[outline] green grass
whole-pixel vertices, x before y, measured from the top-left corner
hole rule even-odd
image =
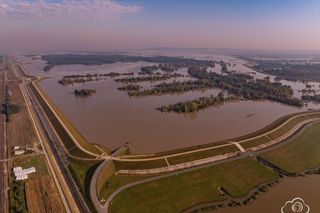
[[[181,163],[188,162],[201,159],[207,158],[215,156],[238,151],[240,150],[234,145],[230,145],[228,146],[222,147],[203,151],[186,154],[168,158],[167,159],[171,165],[179,164]]]
[[[70,154],[76,157],[85,158],[89,158],[94,159],[94,156],[90,155],[86,153],[76,146],[73,147],[67,151],[70,153]]]
[[[292,139],[292,141],[282,147],[272,151],[261,154],[260,156],[278,166],[288,172],[298,173],[307,169],[312,169],[320,167],[320,123],[316,123],[311,126],[307,128],[304,132]]]
[[[297,117],[291,120],[279,129],[267,135],[272,139],[275,139],[283,135],[289,131],[296,125],[302,121],[308,119],[304,116],[301,116]]]
[[[75,180],[79,188],[79,189],[87,203],[90,209],[94,211],[94,207],[90,199],[90,194],[89,190],[90,182],[92,176],[95,170],[98,166],[100,163],[100,161],[92,161],[76,160],[72,160],[71,158],[70,162],[69,169]]]
[[[241,143],[241,146],[246,149],[249,148],[258,146],[262,144],[264,144],[268,142],[270,142],[270,141],[267,137],[263,136],[260,137],[252,140],[251,140],[244,142]]]
[[[121,170],[121,169],[125,170],[129,169],[128,170],[149,169],[162,167],[166,167],[167,165],[166,161],[164,159],[160,159],[158,160],[139,161],[113,161],[117,170]]]
[[[137,176],[133,175],[113,175],[104,185],[100,192],[99,197],[102,198],[107,199],[108,196],[117,189],[129,183],[144,179],[149,177],[156,176],[154,175],[141,175]]]
[[[40,155],[35,155],[33,156],[26,156],[17,158],[14,162],[14,166],[20,166],[24,169],[31,167],[35,167],[36,171],[36,172],[29,175],[30,179],[31,178],[48,174],[47,167],[45,161],[44,156]]]
[[[151,212],[155,213],[160,212],[178,212],[186,208],[201,202],[214,201],[219,201],[225,199],[219,193],[217,189],[219,186],[223,186],[231,196],[240,197],[245,195],[253,188],[260,184],[276,180],[278,177],[275,173],[256,162],[248,158],[242,159],[193,171],[182,174],[161,179],[129,188],[120,193],[111,204],[111,212]]]

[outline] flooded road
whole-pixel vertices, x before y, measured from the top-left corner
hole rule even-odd
[[[260,102],[248,101],[227,103],[219,107],[207,109],[196,113],[185,115],[173,113],[162,113],[154,109],[163,105],[172,104],[182,101],[193,99],[202,96],[217,95],[220,90],[216,89],[201,91],[196,91],[180,94],[146,97],[128,97],[127,93],[116,89],[122,84],[115,83],[111,78],[97,82],[64,86],[57,82],[63,75],[91,73],[130,72],[139,73],[140,67],[149,64],[144,62],[132,63],[119,63],[96,66],[72,65],[56,66],[47,73],[41,71],[44,65],[43,61],[35,61],[23,57],[24,65],[31,74],[52,77],[41,82],[40,85],[54,102],[84,136],[91,142],[101,144],[111,149],[115,148],[129,141],[132,153],[151,153],[197,145],[237,137],[261,129],[283,115],[306,110],[306,108],[298,108],[268,101]],[[91,88],[96,90],[96,94],[90,97],[84,98],[74,97],[73,90],[82,88]],[[238,66],[240,71],[245,69],[241,62],[231,61]],[[143,87],[149,87],[146,82]]]

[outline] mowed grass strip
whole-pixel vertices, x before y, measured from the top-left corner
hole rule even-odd
[[[88,158],[95,159],[95,157],[86,153],[80,149],[75,145],[75,146],[68,150],[69,154],[70,154],[76,157],[83,158]]]
[[[193,146],[177,149],[161,152],[157,153],[153,156],[150,157],[156,157],[169,155],[176,154],[183,152],[186,152],[195,150],[205,148],[216,146],[227,144],[229,143],[226,141],[218,141],[216,142],[215,142]]]
[[[235,146],[236,145],[231,144],[230,145],[222,147],[216,148],[211,149],[197,152],[190,153],[168,158],[166,159],[169,161],[170,165],[174,165],[197,160],[211,157],[220,155],[235,152],[240,150]]]
[[[254,147],[270,142],[270,141],[266,136],[262,136],[260,137],[252,140],[246,141],[241,143],[241,146],[246,149],[249,148]]]
[[[134,186],[123,191],[115,197],[111,204],[110,210],[117,213],[128,212],[151,212],[155,213],[160,212],[178,212],[198,203],[212,201],[219,201],[224,199],[217,190],[219,186],[223,186],[231,196],[240,197],[245,195],[253,188],[263,183],[276,180],[278,177],[275,173],[256,162],[248,158],[238,160],[234,161],[196,170],[181,174]]]
[[[297,117],[291,120],[283,126],[277,130],[267,135],[269,138],[274,139],[275,139],[285,134],[289,131],[295,126],[299,123],[303,121],[303,120],[307,120],[308,119],[304,116],[301,116]]]
[[[117,161],[115,160],[113,161],[115,166],[117,170],[133,170],[148,169],[164,167],[168,166],[167,165],[166,161],[163,159],[159,159],[155,160],[139,161]]]
[[[290,138],[291,142],[279,148],[272,151],[261,154],[260,156],[265,159],[278,166],[288,172],[297,173],[301,172],[307,169],[312,169],[320,167],[320,123],[315,123],[299,135],[291,139]]]

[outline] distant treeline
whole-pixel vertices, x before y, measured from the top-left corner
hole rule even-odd
[[[193,65],[210,66],[214,66],[215,62],[210,60],[201,60],[184,58],[180,57],[158,56],[148,56],[150,57],[144,56],[124,55],[118,54],[49,54],[42,56],[42,60],[47,61],[47,65],[43,70],[48,71],[52,68],[57,65],[70,65],[74,64],[91,65],[95,65],[110,64],[118,62],[135,62],[142,61],[154,63],[169,64],[179,64],[180,66],[185,65]]]
[[[216,96],[212,95],[208,97],[200,97],[196,99],[183,102],[179,102],[176,104],[171,104],[167,106],[163,106],[156,109],[162,112],[169,112],[173,111],[178,113],[182,113],[195,112],[209,107],[216,106],[224,104],[224,102],[233,100],[237,100],[241,99],[237,96],[232,96],[225,98],[222,92],[221,92]]]
[[[310,95],[303,95],[301,96],[302,100],[309,101],[317,102],[320,103],[320,95],[312,95],[314,96]]]
[[[290,63],[285,61],[277,60],[255,60],[253,61],[257,64],[252,67],[254,68],[268,74],[278,76],[288,80],[315,80],[319,81],[320,79],[320,64],[314,63],[315,64],[303,63]]]

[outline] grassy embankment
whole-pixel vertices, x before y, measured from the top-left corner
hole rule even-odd
[[[284,125],[278,129],[270,133],[265,136],[262,136],[255,139],[250,140],[243,142],[241,142],[241,145],[245,148],[249,148],[261,145],[279,137],[285,134],[289,131],[295,126],[299,123],[305,120],[312,118],[320,117],[320,113],[313,114],[307,113],[308,116],[303,115],[297,116],[299,117],[294,118]],[[260,132],[261,134],[266,133],[271,130],[279,126],[285,122],[281,118],[278,123],[277,121],[274,126],[273,124],[273,128],[269,128],[264,131],[265,132]],[[291,116],[284,120],[286,120],[293,116]]]
[[[69,169],[75,180],[79,188],[79,189],[83,196],[89,208],[95,213],[95,209],[91,201],[89,189],[90,189],[90,181],[93,174],[95,170],[101,162],[102,161],[93,161],[75,160],[71,159],[70,162]]]
[[[216,201],[220,201],[225,199],[218,191],[219,186],[223,186],[231,197],[240,197],[245,195],[253,188],[260,184],[275,181],[278,177],[275,173],[256,162],[250,159],[246,158],[238,160],[181,174],[161,179],[129,188],[117,195],[111,205],[111,212],[171,212],[178,212],[193,205],[203,202]]]
[[[311,170],[320,167],[320,144],[319,140],[320,136],[320,123],[313,124],[295,137],[291,139],[290,143],[287,144],[275,150],[261,154],[260,157],[261,157],[276,165],[282,169],[288,172],[293,173],[298,173],[309,169]]]

